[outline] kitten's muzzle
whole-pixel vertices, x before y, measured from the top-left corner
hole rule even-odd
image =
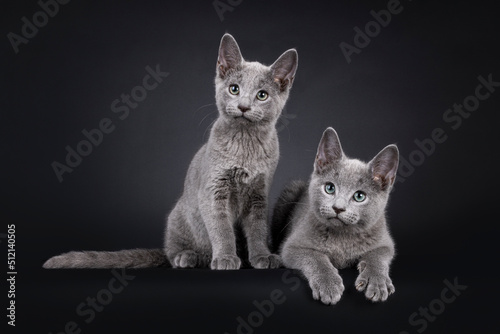
[[[252,108],[241,105],[238,105],[238,109],[243,113],[244,113],[248,111]]]
[[[336,214],[338,215],[342,212],[346,211],[347,210],[343,208],[339,208],[334,206],[332,207]]]

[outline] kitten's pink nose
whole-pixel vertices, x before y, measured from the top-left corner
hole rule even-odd
[[[333,210],[337,213],[335,214],[340,214],[340,213],[345,211],[346,210],[342,208],[338,208],[334,206],[333,205]]]
[[[242,106],[243,105],[238,105],[238,109],[242,110],[240,111],[244,113],[249,110],[250,110],[250,107]]]

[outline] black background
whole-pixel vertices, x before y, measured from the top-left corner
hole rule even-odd
[[[474,93],[480,75],[500,82],[498,10],[489,2],[403,0],[403,10],[348,63],[338,46],[342,41],[353,45],[354,29],[374,20],[369,11],[387,9],[387,1],[243,1],[225,14],[222,22],[210,1],[94,1],[70,1],[16,53],[7,38],[9,31],[20,35],[23,15],[30,19],[41,7],[34,1],[2,1],[2,60],[4,67],[1,84],[2,184],[2,252],[6,262],[6,225],[16,224],[16,328],[6,327],[17,333],[60,333],[70,320],[77,323],[82,333],[237,333],[238,317],[246,319],[257,309],[251,302],[268,299],[275,288],[283,291],[285,299],[253,332],[260,333],[380,333],[418,332],[424,325],[410,325],[409,316],[439,299],[448,279],[468,287],[424,328],[426,333],[498,333],[498,239],[497,196],[498,140],[496,124],[500,87],[454,131],[442,118],[445,111]],[[181,192],[186,169],[196,150],[206,141],[210,124],[216,117],[213,83],[219,40],[228,31],[237,39],[245,59],[270,64],[284,51],[295,46],[299,54],[299,66],[292,93],[280,123],[281,158],[271,191],[271,205],[287,180],[309,177],[318,141],[327,125],[337,129],[346,154],[368,161],[387,144],[396,143],[406,161],[417,147],[414,141],[428,139],[435,128],[442,128],[448,136],[403,183],[397,184],[388,209],[391,230],[399,251],[391,272],[397,292],[384,304],[372,304],[354,289],[355,270],[342,270],[346,290],[339,304],[330,308],[314,301],[305,281],[295,290],[282,277],[286,270],[242,270],[234,272],[160,269],[127,271],[135,277],[90,323],[75,312],[78,305],[106,288],[113,274],[108,270],[42,270],[41,265],[48,257],[74,249],[114,250],[139,247],[161,247],[165,217]],[[54,161],[64,163],[66,144],[74,148],[84,138],[81,131],[96,128],[102,118],[110,118],[116,127],[60,184],[50,164]],[[146,66],[155,67],[170,73],[123,121],[109,107],[113,101],[142,83]],[[7,306],[7,286],[2,278],[2,310]]]

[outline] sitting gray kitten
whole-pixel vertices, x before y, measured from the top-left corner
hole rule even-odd
[[[324,133],[319,145],[312,175],[308,184],[298,181],[293,182],[284,189],[276,205],[273,217],[272,236],[275,249],[280,247],[284,265],[289,268],[298,269],[306,276],[313,293],[313,298],[327,304],[336,304],[345,290],[337,269],[345,268],[357,261],[359,274],[355,284],[357,290],[364,291],[367,298],[373,301],[385,301],[395,290],[389,275],[389,266],[394,254],[394,245],[386,224],[385,210],[390,192],[396,176],[399,154],[396,145],[390,145],[385,148],[369,163],[347,158],[343,152],[339,139],[334,129],[328,128]]]
[[[268,191],[279,159],[279,144],[275,125],[287,100],[297,68],[298,56],[294,49],[287,50],[269,67],[256,62],[245,62],[234,38],[226,33],[221,40],[215,80],[216,100],[219,116],[212,127],[209,139],[196,154],[189,167],[185,181],[183,194],[167,218],[164,249],[149,250],[145,249],[126,250],[115,252],[72,252],[53,257],[44,264],[44,268],[137,268],[169,265],[180,268],[205,267],[209,266],[213,269],[238,269],[242,265],[237,250],[237,234],[242,234],[250,264],[256,268],[275,268],[281,265],[280,257],[270,253],[267,242],[268,229],[267,216]]]

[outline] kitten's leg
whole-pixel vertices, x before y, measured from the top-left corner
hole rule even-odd
[[[260,187],[255,187],[248,200],[248,214],[243,218],[242,225],[243,230],[247,239],[248,253],[249,260],[252,267],[259,269],[264,268],[277,268],[281,266],[281,260],[280,256],[271,253],[268,247],[267,240],[268,235],[267,216],[268,212],[267,207],[267,196],[264,192],[264,186]]]
[[[389,295],[395,292],[395,289],[389,276],[389,269],[390,263],[394,255],[394,251],[392,247],[381,247],[364,254],[360,259],[358,266],[359,274],[355,284],[357,291],[365,291],[366,298],[374,302],[385,301]]]
[[[230,270],[239,269],[241,265],[241,261],[236,254],[236,240],[233,223],[233,216],[231,213],[229,199],[230,199],[231,187],[230,179],[226,177],[220,177],[211,188],[209,195],[201,194],[206,197],[200,200],[200,208],[201,216],[203,217],[212,247],[212,255],[211,268],[217,270]]]
[[[206,254],[197,250],[194,244],[194,239],[192,233],[189,228],[186,218],[182,211],[181,205],[177,204],[167,218],[167,226],[165,240],[165,252],[173,268],[184,268],[207,267],[210,261],[210,254]]]
[[[344,285],[337,269],[332,264],[326,254],[309,248],[304,248],[296,246],[285,245],[282,252],[283,261],[286,267],[300,270],[305,276],[313,293],[313,299],[319,300],[325,304],[329,304],[334,305],[339,301],[344,290]]]

